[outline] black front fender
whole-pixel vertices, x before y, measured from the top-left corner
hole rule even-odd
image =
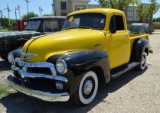
[[[67,65],[68,70],[66,74],[62,76],[66,76],[68,78],[69,82],[69,87],[70,95],[74,94],[74,93],[79,85],[80,82],[85,72],[90,71],[88,70],[93,70],[93,71],[98,72],[99,69],[102,70],[102,75],[104,76],[101,76],[104,80],[105,82],[109,82],[110,80],[110,69],[109,64],[108,55],[105,51],[101,50],[85,50],[81,51],[77,51],[65,53],[64,54],[54,55],[49,58],[48,58],[47,62],[51,62],[55,64],[58,59],[61,59],[65,61]],[[101,73],[97,73],[97,75],[98,76],[100,76],[99,74]],[[94,70],[95,68],[97,70]]]

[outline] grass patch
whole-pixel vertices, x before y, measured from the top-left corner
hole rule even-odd
[[[0,29],[0,32],[8,32],[10,30],[6,29]]]
[[[0,32],[7,32],[16,31],[18,30],[14,30],[4,29],[0,29]]]
[[[10,88],[6,86],[2,86],[1,84],[0,89],[0,98],[1,98],[14,93],[13,91],[10,91]]]

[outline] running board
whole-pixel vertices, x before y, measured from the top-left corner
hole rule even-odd
[[[134,62],[130,63],[126,65],[116,69],[113,71],[111,71],[111,78],[115,78],[130,70],[135,67],[139,65],[139,62]]]

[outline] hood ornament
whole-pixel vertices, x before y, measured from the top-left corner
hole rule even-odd
[[[26,53],[21,53],[21,56],[26,60],[31,58],[32,57],[38,56],[36,55],[38,54]]]

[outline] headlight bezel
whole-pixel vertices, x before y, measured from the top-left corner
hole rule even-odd
[[[67,73],[67,65],[65,61],[61,59],[58,59],[56,63],[56,69],[58,73],[63,75]]]
[[[12,64],[14,64],[15,60],[14,62],[14,57],[12,53],[9,53],[7,57],[8,62]]]

